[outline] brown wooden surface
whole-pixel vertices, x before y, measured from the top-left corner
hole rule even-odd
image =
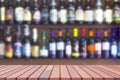
[[[82,78],[82,80],[92,80],[92,77],[89,75],[78,66],[77,65],[73,65],[73,67],[76,71],[78,74],[79,72],[79,74]]]
[[[105,59],[107,60],[103,59],[88,59],[84,60],[80,59],[0,59],[0,65],[120,65],[120,60],[118,59],[114,60],[116,59]]]
[[[118,65],[7,65],[5,66],[10,68],[9,69],[7,68],[5,69],[4,66],[1,65],[0,68],[0,70],[4,68],[5,70],[4,71],[0,71],[0,80],[39,80],[37,79],[42,80],[120,80],[120,74],[119,70],[120,66]]]
[[[103,80],[103,77],[90,69],[89,69],[86,67],[82,65],[82,66],[79,67],[82,69],[88,74],[95,80]]]
[[[20,69],[15,69],[9,72],[5,73],[1,75],[0,76],[0,80],[3,80],[10,75],[11,75],[27,67],[27,66],[22,67],[24,66],[20,67],[18,68]]]
[[[71,65],[67,65],[67,68],[69,73],[72,80],[82,80],[81,77],[82,76],[78,76],[80,75],[75,71]]]
[[[100,75],[104,78],[106,79],[104,80],[114,80],[114,77],[107,74],[97,69],[92,66],[84,66],[87,67],[89,69],[90,69]]]
[[[60,68],[60,74],[61,80],[70,80],[70,76],[68,70],[67,72],[67,67],[65,65],[61,65]]]
[[[14,80],[15,79],[29,70],[32,70],[30,69],[34,68],[33,64],[32,66],[28,66],[28,67],[21,70],[13,74],[8,76],[6,79],[7,80]]]
[[[52,72],[54,66],[52,65],[51,65],[47,66],[47,67],[40,76],[39,79],[40,80],[48,80]]]
[[[37,71],[40,66],[36,65],[36,66],[26,72],[18,77],[17,76],[17,80],[26,80],[29,76],[35,72],[36,72],[36,69]]]
[[[109,75],[113,77],[115,77],[116,80],[120,80],[120,75],[113,73],[105,69],[101,68],[97,66],[92,66],[95,68]]]
[[[50,80],[59,80],[60,76],[60,69],[58,65],[55,65],[51,73]]]
[[[40,66],[40,68],[35,72],[31,75],[29,76],[29,80],[38,80],[35,78],[38,78],[46,68],[47,66],[45,64],[44,66]]]

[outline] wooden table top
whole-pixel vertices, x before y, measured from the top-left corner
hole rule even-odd
[[[42,80],[120,80],[120,65],[0,65],[0,80],[39,80],[37,79]]]

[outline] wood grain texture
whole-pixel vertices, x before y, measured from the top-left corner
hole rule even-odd
[[[94,66],[94,68],[95,68],[111,76],[115,78],[115,80],[120,80],[120,75],[113,73],[112,72],[102,68],[98,66]]]
[[[73,65],[73,67],[76,71],[76,72],[80,73],[79,74],[82,78],[82,80],[92,80],[92,77],[83,70],[77,65]]]
[[[15,68],[20,66],[15,65],[13,66],[9,66],[8,68],[5,69],[4,67],[4,70],[2,69],[1,68],[0,75],[5,74],[15,69],[17,69]]]
[[[15,67],[15,69],[6,73],[2,75],[0,75],[0,80],[4,80],[9,76],[14,74],[14,73],[18,72],[23,69],[29,66],[19,66],[21,67],[17,66],[19,67]]]
[[[120,69],[116,70],[116,68],[113,68],[116,66],[111,66],[111,67],[104,65],[106,66],[102,66],[100,65],[98,66],[104,69],[112,72],[116,74],[120,75],[120,71],[117,71]]]
[[[120,80],[120,74],[119,70],[120,66],[118,65],[112,65],[114,66],[110,65],[13,65],[9,66],[11,65],[6,66],[8,65],[5,66],[10,68],[6,68],[6,70],[2,71],[1,72],[2,68],[0,68],[0,80]],[[0,67],[3,67],[1,64]],[[119,69],[118,71],[116,70]]]
[[[38,80],[39,76],[42,74],[45,69],[46,69],[47,65],[43,65],[45,66],[40,66],[40,68],[30,76],[29,76],[28,80]]]
[[[44,71],[39,78],[39,80],[49,80],[50,76],[54,66],[52,65],[51,65],[47,67]]]
[[[52,71],[50,76],[50,80],[59,80],[60,78],[60,66],[59,65],[55,65]]]
[[[80,65],[81,70],[82,69],[87,73],[95,80],[104,80],[102,76],[93,71],[82,65]]]
[[[86,67],[90,69],[100,75],[105,79],[103,80],[114,80],[114,77],[111,76],[95,68],[93,68],[95,67],[91,65],[91,66],[86,65],[85,67]]]
[[[70,76],[66,66],[64,65],[60,65],[60,76],[61,80],[70,80]]]
[[[7,77],[6,80],[14,80],[19,76],[23,74],[27,71],[34,67],[35,66],[28,66],[27,68],[20,70],[20,71],[13,74]]]
[[[81,77],[75,70],[71,65],[67,65],[67,68],[69,73],[72,80],[82,80]]]
[[[34,67],[23,74],[18,77],[17,76],[17,80],[25,80],[31,75],[35,72],[37,71],[40,66],[34,66]]]

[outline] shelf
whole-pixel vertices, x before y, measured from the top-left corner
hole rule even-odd
[[[0,61],[0,65],[85,65],[83,64],[90,65],[120,65],[120,60],[118,59],[114,60],[116,59],[110,59],[104,60],[106,59],[91,59],[93,60],[89,59],[84,60],[80,59],[1,59]]]
[[[91,29],[96,28],[100,29],[107,28],[115,28],[120,27],[120,25],[110,24],[85,24],[81,25],[75,24],[64,24],[66,25],[58,24],[55,25],[51,24],[46,24],[48,25],[40,24],[38,25],[34,24],[30,24],[30,28],[34,28],[32,27],[36,28],[43,29],[52,29],[50,28],[55,29],[64,29],[68,28],[71,29],[76,27],[77,28],[93,28]],[[1,25],[6,27],[10,25],[8,24],[3,24],[5,25]],[[25,24],[21,24],[21,27],[25,26],[23,25]],[[15,27],[13,26],[17,26],[14,24],[12,25],[11,26]]]

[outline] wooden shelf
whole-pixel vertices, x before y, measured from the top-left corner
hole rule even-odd
[[[114,60],[116,59],[106,59],[108,60],[100,59],[91,59],[93,60],[89,59],[84,60],[80,59],[1,59],[0,61],[0,65],[120,65],[120,60],[118,59]]]
[[[48,25],[44,25],[40,24],[42,25],[30,25],[31,28],[34,27],[42,29],[52,29],[50,28],[57,29],[64,29],[68,28],[71,29],[76,27],[77,28],[90,28],[94,29],[95,28],[100,28],[98,29],[103,28],[111,28],[120,27],[120,25],[116,25],[110,24],[112,25],[103,24],[99,25],[101,24],[89,24],[91,25],[86,24],[82,25],[72,24],[73,25],[67,24],[64,25],[60,24],[54,25],[50,24]]]
[[[67,29],[65,28],[71,29],[76,27],[77,28],[89,28],[94,29],[99,28],[97,29],[110,28],[115,28],[120,27],[120,25],[110,24],[85,24],[81,25],[75,24],[64,24],[66,25],[58,24],[55,25],[51,24],[46,24],[48,25],[41,24],[37,25],[33,24],[30,24],[30,28],[34,28],[43,29]],[[5,27],[10,26],[8,24],[4,24],[3,26]],[[17,24],[12,24],[14,25],[10,25],[13,27],[17,26],[15,25]],[[24,24],[21,24],[21,28],[23,28]]]

